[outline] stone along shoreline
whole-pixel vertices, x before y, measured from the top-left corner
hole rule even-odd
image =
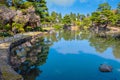
[[[1,42],[3,43],[0,43],[0,80],[23,80],[23,77],[14,71],[14,69],[10,66],[9,62],[9,58],[10,52],[12,48],[21,44],[27,41],[28,40],[34,39],[34,38],[38,36],[42,36],[44,34],[40,32],[28,32],[30,33],[25,33],[21,35],[22,34],[17,34],[17,36],[15,35],[14,37],[10,37],[6,39],[0,41]]]

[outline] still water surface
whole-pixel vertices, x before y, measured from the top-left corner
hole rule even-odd
[[[43,72],[38,76],[37,76],[36,80],[120,80],[120,50],[116,48],[118,48],[120,44],[119,44],[120,42],[119,41],[115,41],[112,39],[102,39],[98,38],[98,40],[96,37],[85,32],[81,33],[77,32],[68,32],[64,31],[64,32],[61,31],[57,33],[46,37],[45,36],[45,41],[52,41],[52,45],[50,47],[48,55],[48,60],[47,58],[46,63],[41,66],[39,66],[39,69]],[[112,66],[113,67],[113,71],[112,72],[104,73],[100,72],[98,68],[99,68],[100,64],[107,64]]]
[[[16,69],[16,71],[24,76],[25,80],[120,80],[120,42],[119,40],[115,40],[111,38],[103,39],[105,38],[99,38],[97,37],[93,34],[88,32],[84,32],[66,31],[58,31],[58,32],[47,35],[43,37],[43,43],[42,40],[38,41],[36,44],[35,50],[33,50],[33,53],[36,53],[37,50],[41,49],[41,52],[38,54],[34,55],[30,52],[29,51],[25,62],[24,61],[20,67]],[[113,67],[113,71],[112,72],[104,73],[99,71],[99,68],[101,64],[107,64],[112,66]],[[42,47],[39,46],[43,45],[42,46]],[[29,55],[31,54],[32,56]]]

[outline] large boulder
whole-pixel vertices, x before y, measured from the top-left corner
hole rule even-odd
[[[27,7],[29,8],[24,10],[26,10],[26,12],[22,12],[21,10],[17,10],[16,13],[16,15],[13,20],[15,22],[24,24],[24,25],[29,22],[29,26],[35,27],[41,25],[39,24],[40,22],[40,18],[37,14],[36,16],[35,9],[32,5],[31,7]],[[35,24],[35,25],[34,26],[34,24]]]
[[[0,6],[0,21],[4,22],[1,24],[6,24],[11,20],[13,19],[16,14],[16,11],[14,10],[12,10],[5,6]]]
[[[106,64],[101,64],[99,68],[100,71],[103,72],[111,72],[112,70],[112,66],[110,66]]]
[[[24,31],[28,26],[32,28],[34,28],[40,26],[40,19],[39,15],[36,14],[35,9],[33,6],[27,8],[23,10],[24,9],[19,10],[15,10],[7,7],[5,6],[0,6],[0,24],[5,25],[9,23],[10,27],[10,31],[11,30],[15,33],[20,32],[24,32]]]

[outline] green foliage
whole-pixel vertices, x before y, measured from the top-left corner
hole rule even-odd
[[[115,24],[116,18],[116,17],[111,10],[104,10],[100,12],[93,12],[91,17],[89,18],[91,19],[93,23],[98,24],[105,24],[106,23]]]
[[[62,29],[64,27],[60,25],[55,25],[52,27],[58,30]]]
[[[81,26],[81,22],[80,21],[76,21],[75,23],[77,26]]]
[[[7,31],[11,30],[10,29],[10,25],[8,24],[4,26],[4,29]]]
[[[24,32],[26,27],[29,26],[35,28],[37,27],[35,26],[39,26],[40,19],[38,15],[35,14],[37,13],[33,10],[36,8],[34,5],[35,2],[38,2],[36,1],[30,2],[31,1],[23,0],[8,0],[7,4],[9,4],[7,8],[7,6],[0,6],[0,27],[1,31],[11,30],[9,31],[14,32],[16,30],[18,32]],[[2,1],[2,5],[5,4],[6,0],[3,2]],[[1,16],[3,15],[6,17]],[[45,11],[44,14],[46,14]],[[8,13],[10,14],[7,14]]]
[[[91,25],[91,19],[88,17],[89,18],[85,18],[81,21],[80,21],[79,25],[81,29],[87,30]]]
[[[57,21],[58,14],[54,11],[51,13],[51,19],[52,17],[51,21],[52,19],[52,23],[56,23]]]
[[[25,9],[34,5],[33,4],[32,2],[24,2],[21,6],[22,9]]]
[[[116,17],[117,21],[116,19],[116,25],[120,27],[120,14],[117,14]]]
[[[10,32],[0,32],[0,37],[3,37],[12,36]]]
[[[59,12],[58,17],[59,23],[63,22],[62,21],[62,14],[60,13]]]
[[[100,14],[102,13],[98,12],[93,12],[90,18],[92,22],[99,23],[100,23],[101,19],[100,18]]]
[[[62,21],[63,21],[63,24],[67,24],[70,25],[71,23],[71,19],[69,15],[65,15]]]
[[[8,5],[8,4],[7,0],[0,0],[0,5]]]
[[[83,26],[85,26],[89,27],[91,25],[91,21],[90,18],[84,18],[83,21]]]
[[[117,14],[120,14],[120,3],[119,1],[117,8]]]
[[[27,0],[33,2],[34,8],[35,6],[36,13],[40,16],[41,20],[41,22],[44,22],[48,16],[49,14],[48,13],[48,9],[46,5],[46,1],[44,0],[32,1],[34,0]]]
[[[25,29],[25,31],[32,31],[32,27],[31,26],[27,26]]]
[[[77,20],[80,20],[81,16],[78,12],[77,16]]]
[[[12,6],[9,8],[12,10],[16,10],[16,7]]]
[[[100,4],[96,12],[93,12],[90,18],[93,23],[99,25],[108,23],[109,25],[114,26],[118,26],[120,24],[119,20],[120,22],[120,16],[119,18],[120,14],[119,16],[120,4],[119,2],[117,9],[117,13],[116,15],[116,10],[111,10],[111,6],[107,3],[102,3],[104,4]]]
[[[117,20],[120,20],[120,14],[115,15],[117,16]]]
[[[43,29],[39,26],[38,26],[34,28],[34,31],[43,31]]]
[[[113,16],[113,12],[109,10],[105,10],[101,12],[101,17],[102,15],[101,20],[102,20],[101,23],[106,23],[107,22],[111,23],[112,21]]]
[[[21,8],[19,7],[23,4],[24,0],[10,0],[12,1],[9,0],[8,3],[9,1],[8,5],[11,6],[13,6],[17,8]],[[10,4],[11,4],[12,5],[10,5]]]
[[[23,27],[25,25],[23,24],[17,23],[13,23],[13,30],[16,29],[17,29],[18,32],[24,32],[25,31]]]
[[[112,15],[108,17],[109,23],[114,26],[115,24],[116,26],[116,23],[118,19],[117,20],[118,16],[113,14]]]
[[[71,12],[70,15],[71,20],[74,21],[76,20],[76,14]]]
[[[86,16],[82,14],[78,13],[77,14],[75,13],[66,14],[63,18],[61,13],[58,13],[53,11],[49,16],[48,9],[46,4],[46,0],[1,0],[0,5],[7,5],[9,8],[5,10],[9,10],[10,9],[14,11],[20,10],[20,12],[18,11],[18,15],[14,16],[5,24],[4,23],[4,28],[3,26],[4,20],[3,22],[1,16],[0,19],[0,29],[11,30],[12,32],[12,28],[16,28],[18,32],[30,31],[34,30],[37,31],[42,30],[41,28],[36,26],[36,22],[34,21],[38,21],[37,20],[32,18],[34,18],[34,16],[30,16],[30,20],[28,15],[35,11],[36,14],[34,15],[38,14],[40,17],[39,21],[40,19],[42,25],[45,26],[50,26],[54,25],[53,27],[57,29],[60,29],[61,27],[60,25],[62,24],[71,25],[71,24],[80,26],[89,28],[87,27],[91,25],[91,23],[93,23],[99,25],[108,23],[109,25],[118,26],[120,25],[120,3],[118,3],[116,10],[111,10],[111,6],[107,3],[103,3],[98,6],[97,10],[90,15],[88,13]],[[33,6],[31,10],[29,7]],[[21,11],[23,13],[20,13]],[[115,11],[117,12],[112,12]],[[28,21],[31,20],[30,22]],[[29,10],[27,9],[29,8]],[[38,17],[37,15],[36,17]],[[32,20],[33,22],[31,22]]]
[[[47,17],[48,20],[49,18],[49,22],[53,24],[56,24],[57,22],[57,24],[62,22],[62,14],[60,13],[56,13],[58,12],[53,11],[50,16]]]
[[[100,3],[97,9],[97,11],[102,11],[107,10],[111,10],[111,6],[107,3],[102,3],[101,5]]]

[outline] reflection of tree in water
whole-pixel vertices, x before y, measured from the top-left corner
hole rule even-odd
[[[113,45],[113,52],[116,58],[120,58],[120,41],[117,42],[116,40],[114,47]]]
[[[120,53],[119,55],[120,51],[120,47],[119,44],[120,46],[120,41],[116,40],[111,37],[105,38],[96,37],[95,35],[91,35],[90,39],[89,37],[90,46],[94,47],[98,53],[99,52],[102,53],[106,50],[111,47],[113,51],[113,53],[116,58],[120,58]]]
[[[69,41],[77,39],[78,32],[76,31],[63,30],[61,31],[59,31],[57,35],[59,36],[56,37],[58,41],[63,38],[64,40],[68,41],[69,39]]]
[[[98,52],[103,53],[107,48],[111,46],[111,41],[101,38],[98,38],[94,36],[91,36],[91,38],[89,38],[90,46],[93,46],[96,50]]]
[[[73,36],[71,31],[64,31],[62,35],[65,41],[66,39],[68,41],[69,40],[73,40],[74,38],[74,36]],[[73,34],[74,34],[74,33],[73,32]]]
[[[61,31],[58,31],[58,37],[57,35],[56,37],[57,34],[54,33],[54,35],[49,36],[49,34],[47,38],[49,39],[50,38],[52,42],[56,42],[62,39],[63,37],[63,39],[68,41],[69,40],[76,40],[74,39],[81,40],[88,40],[90,42],[90,46],[94,47],[95,48],[97,52],[103,53],[105,51],[109,48],[111,47],[113,49],[113,53],[116,58],[120,58],[120,54],[118,53],[120,53],[120,49],[119,44],[120,46],[120,41],[116,41],[116,40],[110,37],[106,38],[101,38],[96,36],[96,34],[84,31],[80,32],[81,31],[76,32],[78,31],[70,31],[65,30]]]
[[[17,53],[13,53],[12,56],[12,57],[16,57],[16,62],[11,62],[13,67],[16,71],[22,75],[24,75],[22,76],[26,79],[24,80],[35,80],[36,78],[42,71],[39,71],[41,70],[37,67],[44,64],[45,62],[46,64],[46,61],[48,53],[49,48],[48,44],[46,44],[45,45],[44,40],[43,38],[39,38],[34,42],[36,43],[32,44],[32,47],[26,47],[30,50],[26,51],[26,56],[23,55],[19,56],[15,54]],[[18,61],[20,63],[15,63]]]
[[[97,52],[103,53],[105,51],[109,48],[111,47],[113,51],[113,53],[116,58],[120,58],[120,54],[118,53],[120,53],[120,49],[119,44],[120,46],[120,41],[114,39],[110,37],[106,38],[101,38],[96,36],[96,34],[84,31],[79,32],[81,31],[76,32],[78,31],[70,31],[64,30],[62,31],[58,31],[58,32],[53,34],[52,36],[52,34],[47,36],[47,40],[51,40],[52,42],[53,43],[58,41],[62,39],[62,38],[67,41],[72,40],[76,40],[74,39],[81,40],[88,40],[90,44],[90,46],[94,47],[95,48]],[[57,35],[59,36],[56,36]]]
[[[84,31],[82,32],[81,32],[80,36],[80,40],[88,40],[90,36],[88,32]]]
[[[36,76],[41,75],[39,74],[43,71],[41,71],[37,68],[32,68],[34,69],[30,69],[30,71],[28,73],[24,74],[23,75],[25,79],[26,80],[35,80],[36,78]]]

